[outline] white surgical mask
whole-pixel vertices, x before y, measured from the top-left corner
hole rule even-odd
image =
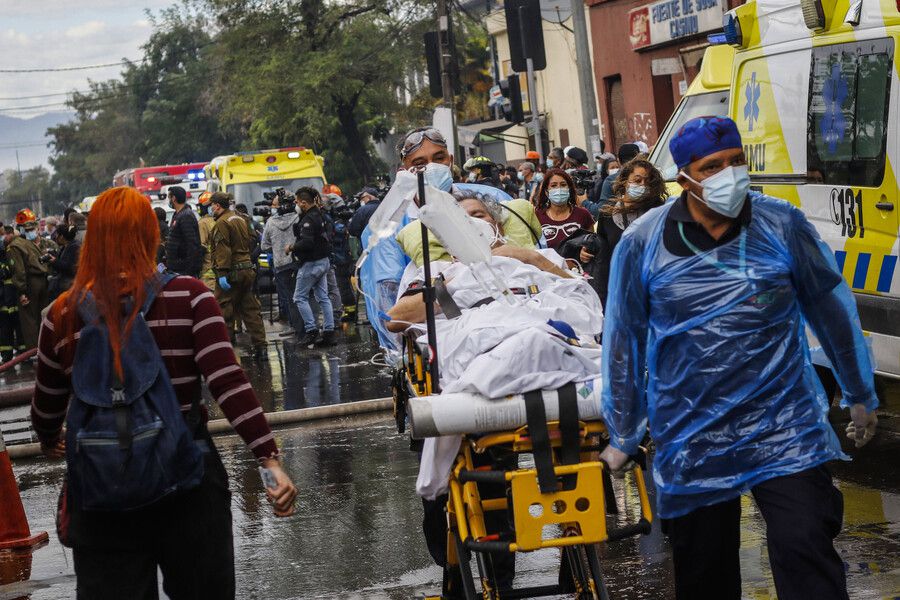
[[[698,182],[687,175],[682,170],[681,174],[690,181],[702,187],[702,198],[691,192],[691,195],[708,206],[712,210],[727,217],[734,218],[741,212],[749,191],[750,181],[747,165],[728,166],[714,175]]]
[[[468,174],[467,179],[468,182],[473,183],[477,181],[477,174],[473,171]]]
[[[644,195],[646,191],[646,187],[642,185],[634,184],[628,184],[627,189],[627,194],[629,198],[635,199],[639,199]]]
[[[520,182],[525,180],[525,178],[524,173],[520,172],[518,172],[517,175],[518,179]]]
[[[548,198],[553,205],[560,206],[568,203],[570,196],[570,191],[567,187],[565,188],[560,187],[551,189],[548,192]]]
[[[437,189],[445,192],[449,192],[453,183],[451,168],[447,165],[440,163],[427,163],[424,174],[425,183]]]
[[[618,173],[619,169],[617,168],[613,169],[611,169],[608,171],[608,175],[614,175]]]

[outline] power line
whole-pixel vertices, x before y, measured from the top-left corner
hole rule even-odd
[[[137,61],[123,60],[118,62],[70,67],[41,68],[27,69],[16,69],[0,68],[0,73],[36,73],[63,72],[95,69],[126,65],[136,62],[142,62],[144,59]]]

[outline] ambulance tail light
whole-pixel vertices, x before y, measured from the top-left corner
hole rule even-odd
[[[296,159],[300,157],[300,152],[292,151],[287,154],[288,159]]]
[[[725,14],[723,18],[724,40],[727,44],[738,47],[743,46],[744,41],[741,24],[734,11],[730,11]]]

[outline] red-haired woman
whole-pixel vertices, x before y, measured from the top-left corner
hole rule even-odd
[[[566,172],[560,169],[553,168],[546,172],[538,192],[535,213],[542,227],[543,235],[549,248],[558,249],[566,241],[577,234],[593,231],[594,221],[589,211],[575,204],[577,196],[573,180]]]
[[[194,452],[196,462],[202,461],[203,478],[191,488],[166,495],[145,507],[124,511],[87,511],[67,492],[68,514],[67,542],[72,546],[79,598],[157,598],[157,566],[163,572],[163,589],[172,598],[234,598],[235,592],[230,500],[226,472],[205,428],[206,410],[199,414],[202,376],[221,409],[259,461],[275,478],[266,491],[278,516],[292,515],[296,489],[280,465],[278,450],[259,403],[236,358],[219,307],[206,286],[197,279],[182,276],[171,279],[157,291],[141,326],[154,340],[187,423],[198,425],[192,433],[202,453]],[[100,194],[92,208],[75,281],[69,291],[60,296],[42,322],[38,347],[37,381],[30,416],[46,456],[61,457],[67,453],[62,429],[73,387],[72,367],[84,324],[78,306],[88,299],[99,317],[90,327],[102,323],[108,335],[109,348],[101,353],[111,357],[109,368],[81,369],[74,375],[78,382],[97,380],[97,385],[108,386],[107,375],[121,388],[129,389],[128,376],[123,368],[123,338],[133,345],[134,324],[150,288],[161,285],[155,270],[160,235],[156,217],[147,200],[132,188],[117,187]],[[96,335],[85,338],[95,344]]]

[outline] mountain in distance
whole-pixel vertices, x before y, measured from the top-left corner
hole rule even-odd
[[[74,113],[68,112],[52,112],[26,118],[19,118],[0,114],[0,171],[17,168],[16,153],[16,146],[18,146],[19,167],[23,170],[37,166],[43,166],[49,169],[49,158],[51,150],[46,144],[51,140],[46,135],[47,129],[69,121],[73,118]]]

